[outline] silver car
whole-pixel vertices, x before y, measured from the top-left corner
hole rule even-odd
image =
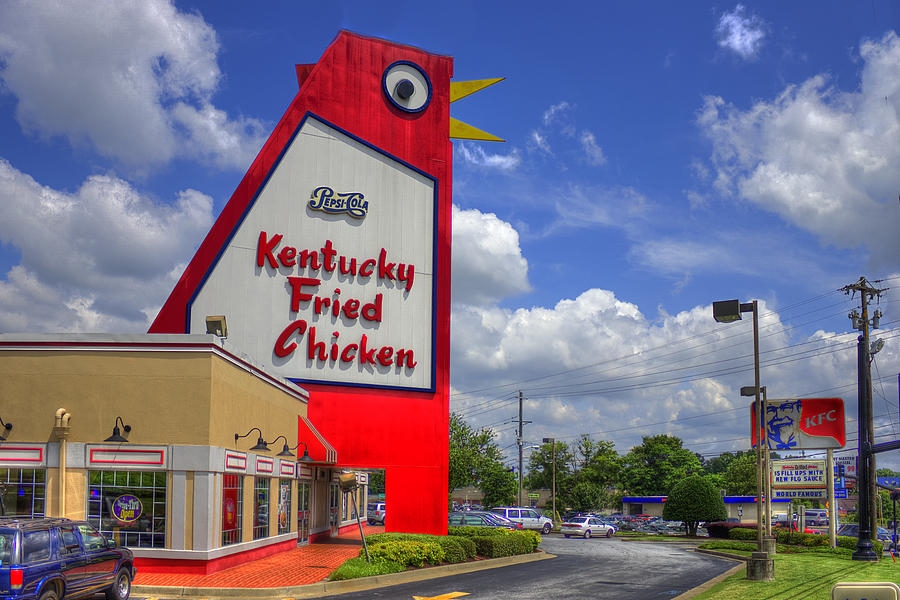
[[[614,526],[603,522],[594,517],[582,516],[578,516],[569,519],[561,525],[561,533],[567,538],[574,536],[579,536],[585,538],[590,538],[594,536],[604,536],[608,538],[613,536],[616,530]]]

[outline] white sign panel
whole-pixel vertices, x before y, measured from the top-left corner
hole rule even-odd
[[[772,476],[771,485],[773,489],[794,488],[825,488],[827,483],[826,479],[825,464],[824,460],[810,460],[800,459],[798,460],[786,460],[772,461]]]
[[[226,346],[248,355],[270,372],[292,380],[422,390],[433,389],[433,322],[437,180],[309,114],[220,254],[188,308],[191,332],[206,332],[205,316],[226,315],[228,332]]]

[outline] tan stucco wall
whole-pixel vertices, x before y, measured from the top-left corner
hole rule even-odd
[[[257,377],[217,357],[211,363],[213,378],[211,396],[210,433],[210,445],[239,449],[245,451],[257,443],[258,435],[257,431],[239,441],[235,447],[234,434],[244,435],[253,427],[261,428],[265,441],[270,442],[283,434],[291,447],[297,445],[298,415],[307,416],[307,404],[266,383]],[[274,455],[283,449],[283,440],[279,440],[276,446],[271,446]]]
[[[50,352],[20,351],[0,351],[0,398],[5,398],[2,419],[15,425],[8,440],[34,442],[56,441],[52,434],[57,408],[65,408],[71,416],[69,442],[99,443],[111,435],[118,415],[132,428],[130,433],[121,432],[133,444],[194,444],[235,448],[234,435],[246,433],[251,427],[260,427],[267,442],[285,434],[291,446],[296,445],[298,415],[306,415],[306,403],[274,386],[252,373],[210,352],[116,352],[83,350]],[[256,444],[256,433],[239,441],[238,448],[245,450]],[[277,454],[282,448],[280,441],[272,454]]]
[[[210,397],[211,354],[135,352],[28,352],[21,352],[0,352],[0,397],[19,400],[4,406],[4,419],[14,422],[14,429],[8,439],[39,442],[51,441],[56,409],[64,407],[71,414],[69,442],[98,443],[110,436],[117,415],[133,428],[125,437],[133,444],[202,443],[207,434]]]

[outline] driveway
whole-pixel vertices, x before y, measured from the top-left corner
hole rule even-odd
[[[673,598],[736,566],[737,562],[688,551],[693,546],[667,543],[626,542],[618,538],[566,539],[558,534],[544,536],[541,547],[558,558],[402,585],[330,597],[346,600],[360,600],[374,598],[394,600],[410,600],[414,596],[429,598],[438,596],[467,598],[473,600],[582,600],[586,598],[617,600],[645,600]],[[463,592],[466,596],[445,595]]]

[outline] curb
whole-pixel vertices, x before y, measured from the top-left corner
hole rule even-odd
[[[746,559],[743,557],[729,554],[713,550],[708,550],[696,548],[694,552],[725,558],[741,562],[725,572],[709,580],[704,583],[681,594],[671,600],[688,600],[702,593],[728,578],[745,570],[746,568]]]
[[[448,565],[341,581],[328,581],[296,586],[265,588],[226,588],[132,585],[132,595],[160,598],[176,598],[214,600],[240,598],[260,600],[315,598],[332,595],[366,590],[438,578],[455,574],[466,573],[555,558],[555,555],[542,551],[536,553]]]

